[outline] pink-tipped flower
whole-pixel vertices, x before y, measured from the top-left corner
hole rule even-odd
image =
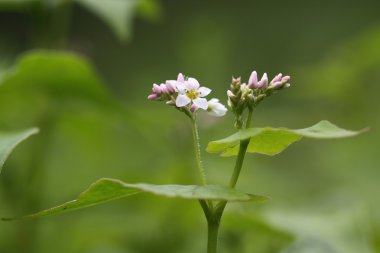
[[[281,81],[285,83],[289,81],[290,80],[290,76],[284,76]]]
[[[162,85],[164,84],[158,85],[154,83],[152,89],[152,94],[150,94],[147,98],[147,99],[152,100],[159,100],[165,92],[167,88]]]
[[[268,78],[267,73],[264,73],[261,79],[258,83],[256,88],[261,89],[263,89],[267,87],[268,85]]]
[[[192,104],[190,108],[190,111],[193,112],[197,110],[198,109],[197,105],[193,104]]]
[[[155,83],[154,82],[152,90],[153,94],[157,94],[158,95],[162,94],[163,90],[162,90],[161,86],[160,86]]]
[[[255,71],[253,71],[250,76],[248,83],[248,87],[251,89],[256,88],[260,88],[258,87],[258,83],[257,72]]]
[[[163,94],[168,94],[168,92],[165,84],[161,83],[163,84],[160,84],[160,88],[161,88]]]
[[[151,94],[146,98],[149,100],[157,100],[158,98],[157,94]]]
[[[177,90],[177,86],[183,84],[185,81],[185,76],[181,73],[179,73],[177,77],[177,80],[167,80],[166,82],[166,86],[167,90],[170,95],[174,94]]]
[[[206,110],[208,106],[207,100],[203,97],[207,96],[211,91],[212,90],[206,87],[200,87],[200,85],[198,81],[194,78],[188,78],[188,80],[183,83],[177,82],[177,89],[179,94],[176,99],[176,106],[179,107],[183,107],[188,105],[191,103],[195,104],[197,107]]]
[[[281,74],[279,74],[271,81],[270,86],[271,88],[275,89],[279,89],[284,87],[285,88],[289,87],[291,85],[287,82],[290,80],[290,76],[284,76],[283,78]]]
[[[281,81],[282,77],[282,73],[280,73],[274,77],[271,82],[271,84],[277,82]]]
[[[231,98],[234,98],[235,96],[231,90],[227,90],[227,96]]]
[[[169,95],[173,95],[174,94],[176,90],[176,86],[169,81],[166,81],[165,87],[167,92]]]
[[[179,73],[177,77],[177,81],[182,83],[185,82],[185,76],[181,73]]]

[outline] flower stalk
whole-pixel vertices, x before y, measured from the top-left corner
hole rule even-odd
[[[198,129],[196,121],[198,110],[201,109],[206,111],[211,115],[217,117],[224,116],[228,109],[215,98],[208,100],[205,97],[212,91],[209,88],[200,86],[199,82],[194,78],[190,77],[187,78],[180,73],[176,80],[168,80],[164,83],[160,84],[153,84],[152,92],[148,97],[149,100],[162,101],[166,101],[166,104],[174,107],[188,116],[191,121],[195,157],[200,179],[202,185],[207,185],[206,173],[203,166],[201,158],[201,153]],[[259,81],[256,71],[252,71],[248,84],[241,82],[241,78],[233,78],[230,88],[227,92],[229,108],[235,116],[235,127],[239,130],[243,128],[249,128],[251,125],[253,109],[267,97],[272,95],[281,89],[289,87],[290,76],[283,77],[281,73],[277,75],[269,83],[268,76],[265,72]],[[204,200],[200,199],[199,202],[206,217],[208,228],[208,236],[207,253],[217,253],[218,247],[218,236],[221,219],[228,202],[223,200],[216,203],[210,200]],[[242,168],[246,152],[249,145],[250,139],[240,141],[238,154],[232,175],[229,184],[229,188],[235,188]],[[249,113],[244,118],[246,110]]]
[[[202,162],[201,157],[201,153],[200,146],[198,129],[195,118],[191,118],[192,131],[193,135],[193,141],[195,156],[198,170],[200,178],[202,185],[207,185],[207,180],[206,175]]]

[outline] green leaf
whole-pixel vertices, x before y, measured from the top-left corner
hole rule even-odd
[[[110,26],[117,36],[122,40],[126,40],[129,38],[131,31],[131,27],[132,21],[134,14],[136,8],[137,0],[81,0],[75,0],[81,4],[95,14]]]
[[[352,131],[343,129],[325,120],[324,120],[308,128],[294,130],[283,128],[273,128],[269,127],[263,128],[256,128],[244,129],[224,139],[213,141],[208,144],[207,151],[214,153],[221,153],[222,156],[228,156],[237,155],[239,148],[239,141],[251,138],[246,152],[253,153],[258,153],[268,155],[275,155],[281,152],[291,144],[299,140],[303,137],[314,138],[318,139],[339,138],[352,137],[362,133],[368,130],[367,128],[359,131]]]
[[[268,198],[261,196],[248,194],[240,192],[234,189],[216,185],[199,186],[193,185],[162,185],[140,184],[130,184],[114,179],[103,178],[94,183],[76,199],[63,204],[34,214],[28,215],[18,218],[2,218],[5,220],[28,219],[42,217],[92,206],[143,192],[148,192],[157,195],[171,198],[194,199],[214,200],[237,201],[264,201]]]
[[[0,82],[0,86],[1,92],[14,91],[21,91],[33,94],[35,93],[39,94],[44,93],[54,98],[71,97],[69,98],[79,97],[100,102],[110,103],[111,98],[108,92],[105,88],[90,64],[86,59],[75,54],[65,52],[42,50],[35,50],[22,55],[20,59],[13,68],[4,73]]]
[[[0,174],[3,166],[6,160],[14,148],[20,143],[26,139],[30,136],[36,134],[38,131],[37,127],[23,131],[19,132],[9,133],[0,132]]]

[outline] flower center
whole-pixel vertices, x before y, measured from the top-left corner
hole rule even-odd
[[[186,90],[186,95],[191,99],[193,100],[197,98],[199,96],[199,92],[196,90],[188,90],[187,92]]]

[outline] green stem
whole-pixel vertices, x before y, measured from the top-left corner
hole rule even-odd
[[[236,161],[235,166],[233,173],[231,177],[229,186],[232,188],[234,188],[235,187],[240,174],[243,163],[248,145],[250,141],[250,139],[248,139],[240,141],[239,150],[238,156]]]
[[[209,219],[208,222],[208,240],[207,253],[217,253],[218,243],[218,236],[220,220],[218,219]]]
[[[208,224],[208,249],[207,253],[217,253],[218,239],[218,233],[221,219],[226,206],[228,202],[226,201],[220,201],[215,207],[211,206],[211,210],[206,206],[201,203],[203,209],[204,209]],[[240,141],[239,150],[238,156],[235,164],[234,171],[231,177],[230,183],[230,187],[233,188],[235,187],[240,174],[245,156],[250,140],[251,139],[248,139]],[[252,120],[252,116],[253,110],[249,107],[249,113],[245,124],[245,128],[249,128]]]
[[[191,120],[192,124],[193,140],[195,155],[200,178],[203,185],[207,185],[207,181],[205,171],[202,164],[201,156],[201,152],[200,147],[198,130],[197,126],[196,121],[193,117]]]
[[[238,157],[237,158],[232,176],[231,177],[229,186],[232,188],[234,188],[235,187],[240,174],[243,163],[245,157],[246,151],[248,147],[250,140],[251,139],[248,139],[240,141]],[[248,127],[249,129],[252,119],[253,109],[249,107],[249,111],[248,115],[245,125],[246,130]]]

